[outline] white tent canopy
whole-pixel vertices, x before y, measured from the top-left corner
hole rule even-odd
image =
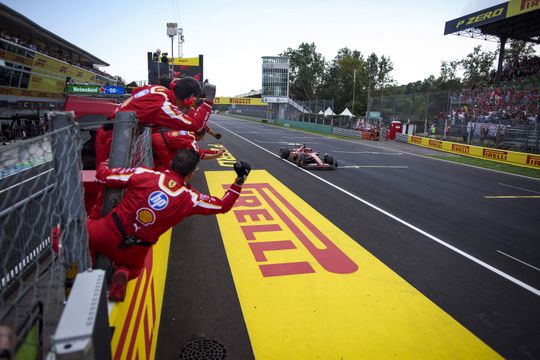
[[[350,112],[348,108],[345,108],[341,114],[340,112],[340,116],[346,116],[353,117],[354,115]]]
[[[321,110],[317,113],[320,115],[324,115],[323,111]]]
[[[329,106],[324,112],[325,117],[326,116],[329,116],[336,115]]]

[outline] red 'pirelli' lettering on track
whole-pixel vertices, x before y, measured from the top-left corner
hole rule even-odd
[[[242,194],[235,207],[253,207],[262,206],[262,199],[293,234],[296,238],[322,267],[329,272],[340,274],[349,274],[358,270],[358,266],[307,218],[298,210],[270,184],[266,183],[245,185]],[[264,276],[274,276],[288,274],[310,273],[315,271],[307,261],[303,262],[280,264],[271,264],[259,265]],[[249,243],[257,262],[266,261],[265,251],[273,251],[297,248],[289,239],[277,241]],[[279,233],[283,229],[277,224],[239,225],[247,241],[258,241],[257,235],[272,232]],[[240,224],[245,223],[247,218],[257,221],[261,219],[270,220],[274,219],[266,209],[235,209],[234,213]],[[310,239],[308,235],[314,236],[324,247],[317,247]],[[300,228],[299,223],[308,229],[308,233],[304,233]],[[288,210],[293,216],[289,216],[284,210]]]

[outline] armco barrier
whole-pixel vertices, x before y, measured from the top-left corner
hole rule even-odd
[[[400,133],[397,133],[395,139],[396,141],[401,142],[407,143],[409,139],[409,135]]]
[[[310,130],[315,131],[326,134],[331,134],[332,132],[332,127],[327,125],[318,124],[306,122],[299,122],[291,120],[287,120],[277,119],[275,123],[282,126]]]
[[[536,169],[540,169],[540,155],[504,150],[483,147],[446,141],[411,135],[408,138],[408,143],[424,147],[476,158],[488,160]]]

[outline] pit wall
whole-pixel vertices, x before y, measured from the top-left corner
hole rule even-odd
[[[155,356],[163,301],[168,262],[168,258],[171,239],[171,229],[169,229],[149,251],[145,263],[144,268],[139,277],[128,282],[125,300],[121,302],[108,302],[109,318],[109,324],[112,330],[111,346],[112,360],[148,359],[153,360]],[[95,203],[97,193],[101,187],[95,181],[95,170],[82,170],[82,177],[85,190],[85,205],[88,212]]]
[[[489,148],[433,139],[425,137],[416,136],[412,135],[408,135],[407,139],[407,143],[433,149],[466,156],[508,164],[536,169],[540,169],[540,155],[520,152]]]

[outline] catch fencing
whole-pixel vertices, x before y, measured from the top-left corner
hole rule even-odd
[[[5,145],[0,148],[0,247],[3,252],[0,262],[0,335],[9,340],[0,342],[0,355],[5,356],[40,359],[52,350],[51,338],[59,321],[76,274],[91,268],[86,227],[86,211],[81,176],[82,166],[81,151],[85,142],[92,138],[87,133],[95,130],[99,123],[83,129],[75,122],[71,113],[49,112],[49,125],[53,130],[41,136]],[[139,126],[133,113],[118,113],[113,137],[111,165],[124,167],[144,165],[152,166],[151,129]],[[104,208],[110,208],[116,204],[121,196],[121,191],[115,190],[104,195]]]
[[[451,112],[453,106],[455,106],[453,99],[458,98],[460,93],[455,91],[442,91],[436,92],[415,93],[394,95],[384,95],[384,91],[379,94],[371,94],[368,100],[368,110],[374,117],[381,118],[387,123],[394,120],[419,124],[423,124],[426,120],[430,121],[440,119]]]
[[[78,125],[63,118],[56,124],[54,120],[54,113],[50,113],[50,122],[54,130],[42,136],[2,146],[0,153],[0,247],[3,253],[0,259],[0,330],[7,340],[2,342],[4,347],[0,352],[14,357],[32,354],[32,358],[41,358],[44,349],[50,349],[49,339],[60,317],[66,297],[76,273],[87,269],[90,265],[87,236],[85,227],[86,219],[82,186],[80,181],[81,161],[80,157],[81,139]]]

